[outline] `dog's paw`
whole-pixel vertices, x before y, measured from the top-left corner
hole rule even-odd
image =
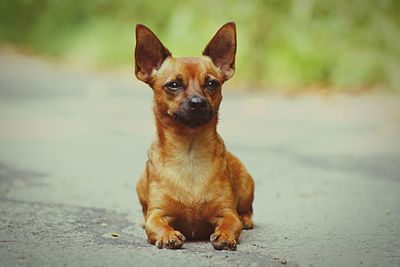
[[[172,231],[163,235],[160,239],[155,242],[155,245],[159,248],[177,249],[181,248],[186,239],[185,240],[185,236],[178,231]]]
[[[233,236],[226,233],[217,231],[210,236],[210,240],[213,246],[216,250],[232,250],[232,251],[236,250],[236,246],[237,244],[235,239]]]
[[[250,216],[244,215],[245,216],[241,216],[241,220],[243,225],[242,229],[249,230],[249,229],[253,229],[254,225],[253,221]]]

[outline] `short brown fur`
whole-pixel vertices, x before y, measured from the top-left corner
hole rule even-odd
[[[253,228],[252,215],[252,206],[254,190],[254,182],[239,159],[226,150],[223,140],[217,132],[218,112],[222,98],[221,85],[233,75],[236,49],[236,31],[234,23],[226,23],[216,34],[207,46],[202,57],[174,58],[151,31],[141,24],[136,27],[135,73],[138,78],[150,85],[154,93],[154,109],[157,134],[155,140],[149,149],[145,172],[137,184],[137,193],[142,207],[145,220],[145,230],[149,242],[161,248],[180,248],[186,239],[210,239],[215,249],[235,250],[242,228],[249,229]],[[190,120],[186,124],[176,118],[188,101],[192,101],[202,99],[211,113],[210,117],[193,126]],[[171,82],[175,81],[181,87],[177,91]],[[204,107],[201,114],[207,114]],[[189,111],[193,112],[194,108],[189,107]],[[208,83],[213,80],[213,87]]]

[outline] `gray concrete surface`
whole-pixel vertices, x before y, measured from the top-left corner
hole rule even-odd
[[[159,250],[147,243],[141,224],[142,219],[133,186],[144,168],[147,147],[155,133],[151,111],[151,90],[135,81],[129,69],[124,73],[93,73],[77,70],[70,66],[62,66],[33,57],[19,55],[1,49],[0,58],[0,266],[7,266],[270,266],[400,266],[400,98],[396,96],[332,96],[328,97],[306,96],[294,98],[257,94],[229,94],[229,82],[225,88],[225,97],[222,105],[220,131],[229,149],[243,160],[256,181],[255,216],[256,229],[243,232],[237,252],[215,251],[208,242],[187,242],[181,251]],[[110,233],[117,233],[120,237],[112,237]]]

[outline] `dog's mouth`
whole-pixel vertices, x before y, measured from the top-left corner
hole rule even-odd
[[[208,123],[212,118],[213,112],[212,108],[209,105],[207,108],[197,109],[193,109],[182,107],[176,112],[173,113],[172,117],[174,120],[179,122],[185,125],[190,128],[196,128],[204,125]]]

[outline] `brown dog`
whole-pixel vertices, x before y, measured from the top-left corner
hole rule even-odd
[[[222,84],[233,76],[235,66],[236,40],[236,25],[232,22],[224,25],[215,35],[204,50],[202,57],[173,58],[171,54],[162,44],[152,31],[143,25],[136,25],[135,72],[138,79],[150,85],[154,93],[154,109],[157,131],[157,136],[149,150],[145,172],[137,184],[137,191],[145,219],[145,229],[149,242],[160,248],[180,248],[186,239],[204,239],[209,237],[215,249],[235,250],[242,228],[249,229],[253,227],[252,216],[252,206],[254,187],[254,182],[239,159],[227,151],[223,141],[216,131],[219,106],[222,99],[221,88]]]

